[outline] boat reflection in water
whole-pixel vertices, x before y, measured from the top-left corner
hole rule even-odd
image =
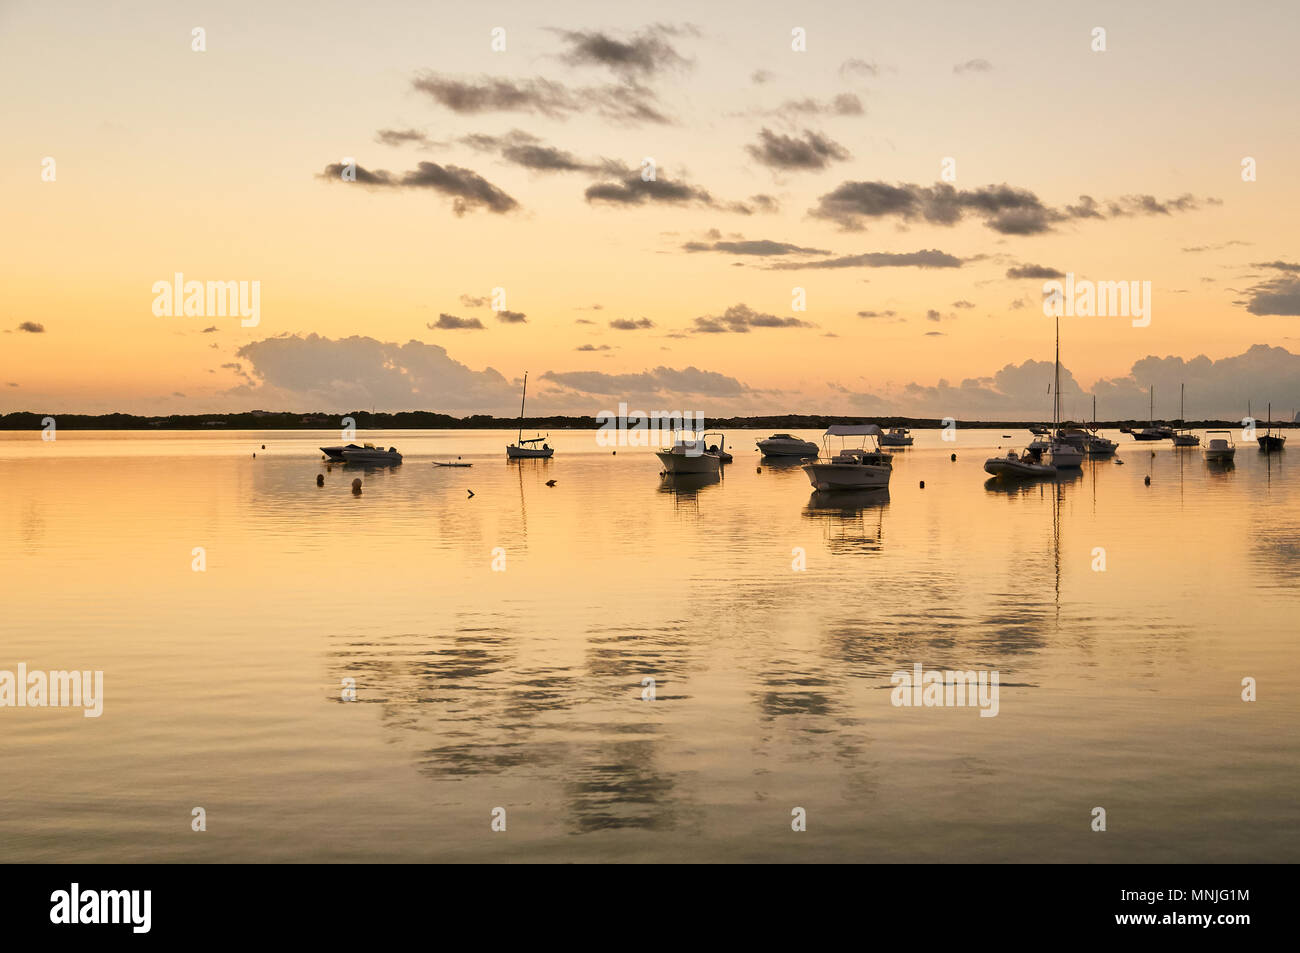
[[[1075,468],[1064,468],[1051,475],[1039,477],[1031,480],[1021,479],[1010,480],[994,476],[984,481],[984,488],[987,492],[1018,496],[1034,493],[1044,487],[1055,485],[1065,485],[1082,480],[1083,469]]]
[[[677,495],[693,495],[703,489],[720,484],[722,480],[720,469],[710,473],[664,473],[660,474],[659,492]]]
[[[855,515],[866,509],[882,508],[890,502],[889,487],[878,488],[838,490],[814,490],[810,495],[805,513],[811,516],[820,515],[818,511],[834,514]]]

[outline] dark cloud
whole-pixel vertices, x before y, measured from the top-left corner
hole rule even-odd
[[[695,318],[694,333],[746,333],[755,328],[813,328],[814,324],[792,317],[779,317],[775,315],[756,312],[745,304],[741,303],[730,307],[720,316],[703,316]]]
[[[488,305],[489,299],[485,297],[474,296],[466,294],[462,294],[459,299],[461,304],[467,307],[484,307]]]
[[[498,321],[505,323],[526,323],[526,316],[524,313],[507,310],[501,310],[496,312],[496,317]]]
[[[412,129],[402,130],[384,129],[376,132],[376,141],[383,145],[400,146],[410,143],[416,143],[422,146],[429,146],[433,144],[432,140],[422,131]]]
[[[479,134],[462,137],[461,142],[481,151],[497,152],[505,161],[534,171],[551,172],[577,172],[592,173],[617,168],[616,164],[607,160],[597,161],[585,161],[566,151],[544,144],[536,137],[520,130],[514,130],[503,136],[494,136]]]
[[[876,268],[891,267],[946,268],[961,268],[961,259],[935,249],[930,249],[907,253],[868,253],[809,262],[782,262],[771,265],[771,269],[782,270],[813,269],[831,269],[857,267]]]
[[[218,333],[220,329],[216,326],[208,326],[210,327],[203,328],[200,333],[208,334],[209,333]]]
[[[637,319],[615,319],[608,322],[610,328],[617,330],[636,330],[653,328],[655,325],[653,321],[644,317]]]
[[[993,66],[988,60],[981,58],[974,58],[958,64],[953,67],[953,72],[957,74],[969,72],[987,72],[992,70]]]
[[[647,78],[668,70],[686,66],[691,62],[678,53],[668,39],[686,33],[695,33],[691,29],[674,28],[658,25],[623,40],[598,31],[557,31],[569,48],[561,58],[571,65],[593,65],[605,67],[625,78]]]
[[[46,330],[43,324],[31,321],[23,321],[17,326],[17,330],[27,333],[38,334],[45,333]]]
[[[617,182],[599,182],[588,187],[584,193],[587,203],[600,203],[619,206],[638,206],[648,204],[695,205],[744,214],[751,214],[755,208],[744,203],[726,203],[716,200],[707,190],[682,182],[672,181],[661,175],[649,181],[645,180],[639,171],[626,170]]]
[[[764,127],[760,132],[758,143],[746,146],[746,151],[757,161],[770,168],[787,171],[826,169],[833,161],[842,161],[851,157],[848,150],[829,138],[805,129],[801,138],[777,134]]]
[[[1009,268],[1006,273],[1006,277],[1010,279],[1061,279],[1065,278],[1065,273],[1051,267],[1033,264],[1025,264]]]
[[[867,310],[857,312],[857,316],[861,318],[871,318],[894,317],[897,311],[891,310],[881,311]]]
[[[953,302],[952,306],[959,309],[971,309],[975,307],[974,303],[963,299]]]
[[[1268,262],[1253,263],[1252,267],[1270,270],[1281,273],[1254,284],[1245,292],[1249,299],[1245,303],[1247,312],[1257,315],[1300,316],[1300,264],[1279,260]]]
[[[1181,250],[1186,253],[1197,253],[1207,251],[1221,250],[1229,247],[1240,246],[1250,246],[1254,243],[1238,240],[1230,240],[1219,244],[1184,247]]]
[[[938,322],[942,320],[942,316],[939,311],[933,309],[929,309],[926,314],[926,320],[933,322]]]
[[[1003,235],[1032,235],[1050,231],[1055,224],[1072,219],[1107,217],[1091,197],[1081,195],[1079,204],[1059,209],[1046,206],[1033,191],[1004,184],[983,186],[975,189],[958,189],[947,183],[924,186],[912,183],[891,184],[880,181],[846,181],[832,191],[821,196],[816,207],[809,212],[812,216],[834,222],[846,230],[861,230],[869,220],[893,218],[906,222],[923,221],[932,225],[954,226],[968,214],[980,218],[987,227]],[[1190,194],[1162,203],[1149,196],[1127,196],[1107,203],[1111,216],[1158,215],[1193,210],[1201,206]]]
[[[482,330],[486,328],[478,318],[464,318],[441,312],[436,323],[427,323],[426,325],[429,329],[442,330],[452,330],[467,329]]]
[[[608,345],[603,344],[598,346],[591,344],[584,344],[574,349],[580,352],[607,351],[613,349]]]
[[[596,87],[571,88],[562,83],[542,78],[517,80],[484,76],[472,79],[457,79],[428,71],[411,81],[414,88],[453,112],[470,115],[497,112],[531,113],[561,119],[577,113],[593,112],[606,119],[629,123],[644,122],[665,124],[672,120],[660,110],[653,90],[632,82]]]
[[[720,252],[730,254],[750,256],[780,256],[790,254],[817,255],[827,255],[831,253],[827,250],[798,246],[790,243],[767,240],[738,240],[736,241],[690,242],[681,245],[684,251],[691,252]]]
[[[494,213],[503,214],[518,208],[517,201],[473,171],[455,166],[444,166],[431,162],[420,162],[414,170],[398,175],[383,170],[369,171],[358,165],[355,170],[357,183],[371,187],[401,189],[428,189],[453,198],[453,210],[458,217],[475,208],[484,208]],[[337,163],[326,166],[322,176],[332,181],[348,184],[342,177],[344,166]]]

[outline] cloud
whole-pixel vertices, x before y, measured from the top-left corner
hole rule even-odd
[[[1229,247],[1240,246],[1250,246],[1255,243],[1238,240],[1231,240],[1222,243],[1207,245],[1184,247],[1181,250],[1186,253],[1197,253],[1206,251],[1221,250]]]
[[[746,146],[746,151],[758,162],[770,168],[787,171],[800,170],[819,170],[827,168],[833,161],[842,161],[851,157],[849,151],[831,139],[809,130],[804,130],[802,138],[777,134],[764,127],[760,132],[758,143]]]
[[[929,309],[926,314],[926,320],[933,322],[938,322],[942,320],[942,315],[936,309]]]
[[[817,325],[792,317],[779,317],[775,315],[757,312],[742,303],[730,307],[720,316],[703,316],[695,318],[693,333],[747,333],[754,328],[811,328]]]
[[[208,326],[210,327],[203,328],[200,333],[208,334],[209,333],[218,333],[220,329],[216,326]]]
[[[857,75],[873,77],[879,75],[879,68],[877,64],[858,58],[852,58],[843,62],[839,68],[840,77],[847,78]]]
[[[504,323],[510,323],[515,324],[526,323],[526,316],[524,313],[507,310],[501,310],[496,312],[497,320]]]
[[[420,162],[416,169],[397,176],[384,170],[369,171],[358,165],[355,170],[357,183],[376,188],[411,189],[428,189],[453,198],[453,210],[458,217],[473,209],[482,208],[499,215],[518,209],[517,201],[473,171],[455,166],[444,166],[431,162]],[[327,179],[348,184],[342,177],[344,166],[336,163],[327,166],[321,176]]]
[[[427,328],[437,330],[453,330],[464,329],[483,330],[486,326],[477,318],[464,318],[441,312],[436,323],[426,323]]]
[[[38,334],[45,333],[46,330],[43,324],[31,321],[23,321],[17,326],[17,330],[27,333]]]
[[[947,183],[924,186],[913,183],[890,184],[882,181],[845,181],[834,190],[821,196],[809,215],[836,223],[844,230],[861,230],[869,220],[892,218],[905,222],[923,221],[931,225],[950,226],[958,224],[969,214],[978,218],[990,229],[1003,235],[1033,235],[1051,231],[1055,224],[1072,219],[1107,217],[1089,196],[1080,196],[1080,204],[1059,209],[1045,205],[1033,191],[1004,184],[983,186],[975,189],[958,189]],[[1195,210],[1201,203],[1191,195],[1184,196],[1161,203],[1150,196],[1127,196],[1108,202],[1109,216],[1159,215]],[[1218,200],[1206,199],[1209,204]]]
[[[461,294],[459,298],[461,305],[468,307],[486,307],[490,300],[486,297],[473,296],[468,294]]]
[[[574,349],[577,351],[581,352],[606,351],[613,349],[608,345],[603,344],[598,346],[591,344],[584,344]]]
[[[335,340],[313,334],[306,336],[288,335],[252,342],[241,347],[236,355],[248,362],[254,379],[230,392],[232,397],[258,401],[253,406],[277,405],[341,411],[374,406],[383,409],[423,409],[467,413],[510,412],[512,407],[517,410],[518,386],[490,367],[477,372],[450,358],[443,347],[412,340],[404,345],[358,336]]]
[[[412,129],[403,130],[383,129],[376,132],[376,141],[383,145],[400,146],[410,143],[416,143],[422,146],[426,147],[434,144],[427,134],[421,131]]]
[[[707,190],[682,182],[674,182],[662,176],[646,181],[639,172],[627,171],[618,182],[599,182],[588,187],[584,194],[587,202],[629,207],[650,204],[683,205],[695,205],[746,214],[750,214],[755,209],[743,203],[723,203],[716,200]]]
[[[1257,315],[1300,316],[1300,264],[1277,260],[1270,262],[1252,263],[1252,267],[1271,270],[1282,273],[1257,283],[1245,292],[1250,297],[1245,303],[1247,312]]]
[[[877,252],[806,262],[780,262],[772,264],[770,268],[776,270],[821,269],[832,269],[854,267],[879,268],[886,267],[953,268],[961,267],[961,259],[936,249],[928,249],[907,253],[893,253]]]
[[[971,309],[975,307],[974,303],[963,299],[953,302],[952,306],[959,309]]]
[[[851,93],[842,93],[829,100],[819,100],[811,97],[798,100],[787,100],[769,114],[790,120],[802,116],[857,116],[865,114],[865,110],[859,97]]]
[[[647,78],[666,71],[687,66],[691,62],[680,55],[667,39],[693,30],[656,25],[625,40],[621,40],[599,31],[557,31],[569,48],[561,58],[570,65],[592,65],[605,67],[626,79]]]
[[[562,372],[547,372],[542,375],[544,379],[577,391],[605,396],[636,397],[663,395],[668,397],[695,396],[730,397],[748,393],[750,389],[736,379],[713,371],[700,370],[692,365],[682,370],[661,366],[639,373],[616,374],[588,371]]]
[[[958,64],[953,67],[953,71],[956,75],[968,72],[988,72],[992,70],[993,66],[988,60],[981,58],[974,58]]]
[[[615,319],[608,322],[610,328],[617,330],[636,330],[647,329],[655,327],[655,323],[651,320],[644,317],[637,319]]]
[[[1065,277],[1065,273],[1052,267],[1033,264],[1025,264],[1009,268],[1006,273],[1007,279],[1061,279]]]
[[[757,85],[765,84],[774,78],[775,74],[767,70],[760,69],[751,74],[751,82]]]
[[[869,310],[857,312],[857,316],[866,319],[875,318],[894,317],[897,311],[891,310],[879,311]]]
[[[690,253],[711,251],[738,255],[767,257],[794,254],[830,255],[828,250],[798,246],[790,243],[767,240],[737,240],[735,241],[689,242],[682,245],[682,249]]]
[[[634,123],[643,122],[665,124],[672,120],[660,110],[653,90],[632,82],[595,87],[570,88],[563,83],[539,77],[519,80],[483,76],[473,79],[457,79],[426,71],[411,82],[414,88],[447,109],[462,115],[474,115],[497,112],[531,113],[562,120],[573,114],[593,112],[602,117],[617,122]]]
[[[544,144],[536,137],[520,130],[514,130],[503,136],[477,134],[463,137],[460,141],[478,150],[496,152],[507,162],[535,171],[548,172],[568,172],[572,171],[590,173],[618,168],[615,164],[607,160],[598,161],[585,161],[566,151]]]

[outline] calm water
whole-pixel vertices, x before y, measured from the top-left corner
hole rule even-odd
[[[737,460],[715,485],[672,487],[647,448],[601,449],[590,432],[551,434],[554,460],[507,463],[502,449],[513,433],[457,432],[364,433],[407,454],[399,469],[362,471],[363,495],[350,494],[354,467],[323,467],[316,446],[341,442],[334,433],[120,433],[0,434],[0,573],[6,593],[0,668],[104,670],[103,717],[62,709],[0,708],[0,861],[634,861],[638,860],[1051,861],[1300,861],[1300,688],[1295,677],[1300,596],[1300,446],[1269,458],[1240,442],[1235,468],[1208,470],[1200,453],[1120,440],[1123,464],[1088,462],[1075,479],[1000,489],[985,484],[984,458],[1029,436],[965,430],[952,445],[928,431],[897,457],[888,499],[815,500],[799,467],[758,466],[754,432],[728,434]],[[997,718],[966,708],[893,707],[889,675],[919,662],[927,668],[997,669],[1002,683]],[[1241,701],[1242,678],[1257,679],[1258,701]],[[207,810],[207,832],[190,831],[193,807]],[[1090,830],[1094,806],[1107,809],[1107,832]],[[506,807],[507,831],[491,831],[491,811]],[[791,831],[793,807],[806,808],[807,831]],[[460,454],[473,469],[431,468]],[[642,678],[656,679],[656,700],[642,701]],[[206,572],[192,571],[194,547],[206,549]],[[357,702],[340,698],[346,678],[356,679]]]

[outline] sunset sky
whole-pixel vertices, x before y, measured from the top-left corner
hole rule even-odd
[[[1110,418],[1147,415],[1146,387],[1156,385],[1157,417],[1177,417],[1178,383],[1187,383],[1187,417],[1238,416],[1271,400],[1279,419],[1300,407],[1300,129],[1293,116],[1300,13],[1292,3],[1121,3],[479,3],[0,3],[0,111],[4,118],[0,412],[426,409],[456,414],[517,412],[519,379],[529,371],[531,413],[595,414],[624,400],[644,409],[698,408],[707,416],[788,412],[1005,418],[1048,415],[1054,325],[1042,312],[1043,274],[1152,283],[1152,322],[1139,328],[1125,316],[1062,319],[1067,411]],[[260,281],[260,324],[242,328],[238,316],[155,316],[153,286],[179,272],[189,281]],[[343,160],[355,159],[357,181],[342,181]],[[1243,181],[1244,158],[1255,160],[1257,181]],[[806,32],[806,50],[791,49],[794,29]]]

